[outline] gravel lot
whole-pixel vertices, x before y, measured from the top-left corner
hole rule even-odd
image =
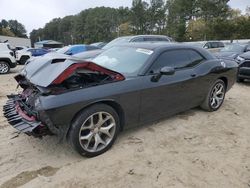
[[[5,95],[15,91],[16,84],[13,78],[20,66],[7,75],[0,75],[0,106],[1,110],[0,117],[0,188],[29,187],[118,187],[195,187],[250,187],[250,83],[236,84],[227,95],[224,105],[218,112],[211,113],[205,112],[197,108],[154,124],[123,132],[119,136],[112,149],[100,156],[90,159],[81,157],[65,143],[59,143],[58,138],[49,136],[42,139],[36,139],[23,134],[18,134],[6,121],[2,114],[2,107],[6,100]]]

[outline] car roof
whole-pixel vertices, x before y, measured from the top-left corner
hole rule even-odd
[[[200,47],[198,47],[186,44],[179,43],[175,43],[153,42],[148,42],[144,43],[140,42],[135,42],[133,43],[127,43],[119,45],[116,46],[124,46],[128,47],[139,48],[151,50],[161,52],[165,50],[178,49],[192,49],[199,52],[200,53],[205,57],[208,59],[213,59],[216,57],[213,55],[208,51]]]
[[[172,38],[164,35],[129,35],[131,36],[127,36],[117,37],[120,38],[124,38],[131,39],[139,37],[153,37],[157,38],[158,37],[171,39]]]
[[[167,48],[196,48],[194,49],[198,48],[187,44],[176,43],[172,43],[156,42],[134,42],[132,43],[128,43],[117,45],[118,46],[124,46],[138,48],[142,48],[151,50]]]

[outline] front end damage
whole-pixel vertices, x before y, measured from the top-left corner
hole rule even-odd
[[[47,127],[47,126],[42,123],[38,118],[38,116],[37,112],[31,110],[29,106],[26,104],[25,99],[22,95],[10,95],[9,94],[7,103],[3,107],[4,115],[7,119],[10,125],[11,125],[16,129],[21,132],[38,137],[45,135],[47,135],[51,133]]]
[[[45,85],[44,83],[48,83],[49,82],[44,82],[45,76],[41,82],[40,86],[38,81],[35,83],[30,80],[40,80],[36,77],[40,73],[36,70],[37,73],[29,77],[21,73],[15,77],[16,80],[23,90],[21,93],[14,95],[8,95],[8,100],[3,108],[4,115],[7,119],[10,125],[19,131],[36,137],[41,137],[47,135],[56,134],[62,136],[64,136],[63,130],[52,122],[47,112],[49,110],[56,110],[54,109],[45,109],[40,102],[40,97],[44,98],[54,96],[52,97],[57,97],[65,93],[86,88],[110,83],[124,80],[125,78],[119,73],[109,70],[90,62],[83,62],[79,63],[73,62],[66,66],[65,69],[53,76],[54,78],[50,80],[49,84]],[[62,108],[65,104],[61,103]],[[67,105],[69,102],[67,100]]]

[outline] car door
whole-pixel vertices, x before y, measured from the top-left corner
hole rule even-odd
[[[141,91],[141,101],[140,122],[145,122],[158,119],[162,117],[177,113],[188,109],[196,106],[200,104],[201,98],[201,94],[200,87],[197,80],[197,75],[195,67],[205,59],[201,56],[193,57],[190,50],[182,49],[177,50],[172,50],[163,52],[156,60],[151,67],[147,76],[145,76],[145,85],[148,87]],[[172,75],[162,75],[158,82],[153,82],[151,79],[153,75],[159,73],[160,69],[166,66],[175,68],[175,73]]]

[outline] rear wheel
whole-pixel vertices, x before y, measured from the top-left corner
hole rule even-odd
[[[5,74],[9,72],[10,71],[10,67],[8,63],[4,61],[0,61],[0,74]]]
[[[81,112],[76,118],[71,127],[69,133],[69,140],[71,144],[76,151],[82,155],[89,157],[93,157],[102,154],[110,148],[114,142],[120,129],[119,117],[115,110],[111,107],[107,105],[103,104],[98,104],[90,107]]]
[[[224,101],[226,91],[226,87],[224,82],[223,81],[219,79],[214,83],[210,89],[208,94],[207,94],[206,98],[201,106],[201,108],[207,111],[215,111],[219,109],[223,103]]]
[[[20,65],[24,65],[26,62],[30,57],[28,56],[22,56],[20,59],[19,63]]]

